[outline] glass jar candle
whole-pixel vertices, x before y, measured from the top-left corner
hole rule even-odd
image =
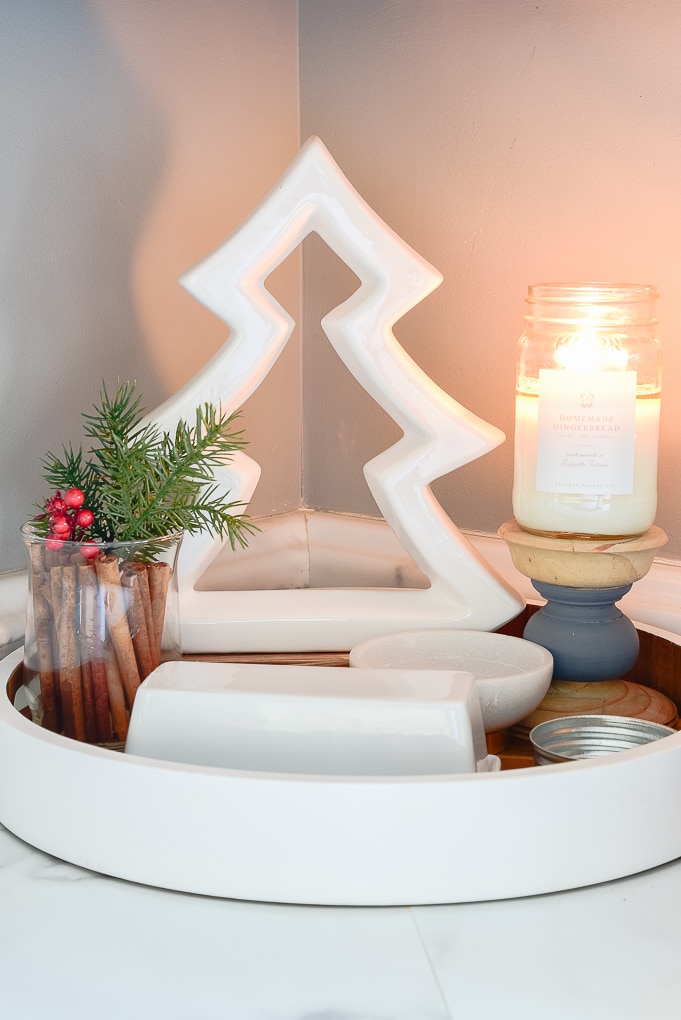
[[[633,536],[645,532],[654,521],[657,501],[657,464],[661,379],[661,344],[656,334],[656,288],[646,285],[585,283],[581,284],[540,284],[529,287],[527,325],[518,345],[513,508],[516,521],[525,529],[540,534],[596,538]]]

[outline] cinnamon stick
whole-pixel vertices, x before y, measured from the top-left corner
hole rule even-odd
[[[140,683],[140,678],[127,617],[124,595],[118,565],[118,559],[114,554],[101,555],[95,559],[95,567],[100,587],[107,627],[118,663],[119,670],[129,708],[132,707],[136,691]]]
[[[140,563],[126,563],[121,574],[121,583],[125,591],[128,622],[140,676],[142,680],[153,670],[153,664],[151,646],[148,630],[147,617],[151,615],[149,606],[149,613],[145,613],[144,600],[140,578],[140,573],[146,578],[146,567]]]
[[[114,655],[112,651],[107,652],[106,645],[107,632],[103,600],[93,565],[94,584],[93,643],[92,676],[98,737],[99,743],[109,743],[112,739],[112,723],[105,661],[108,654]]]
[[[154,637],[153,646],[153,659],[156,665],[160,662],[163,632],[168,589],[171,575],[171,569],[169,564],[162,562],[150,563],[147,569],[150,593]]]
[[[89,743],[97,743],[98,739],[95,710],[94,693],[92,673],[92,663],[89,661],[81,663],[80,667],[81,673],[82,695],[84,722],[84,740]]]
[[[112,738],[112,725],[109,698],[109,694],[105,661],[102,653],[91,662],[92,680],[97,738],[98,743],[109,743]]]
[[[45,573],[41,547],[33,544],[30,548],[31,574],[31,585],[33,612],[33,621],[36,644],[36,651],[42,703],[42,726],[56,732],[60,730],[60,716],[58,698],[58,683],[55,671],[53,651],[53,614],[45,582]]]
[[[128,729],[128,717],[124,687],[117,657],[109,640],[104,643],[104,665],[106,682],[114,736],[121,741],[126,740]]]
[[[153,638],[155,633],[150,590],[148,571],[148,565],[143,563],[135,562],[129,565],[137,575],[144,613],[148,637],[153,650]],[[153,662],[154,668],[159,662]]]
[[[79,641],[86,739],[91,743],[96,743],[99,739],[95,698],[93,667],[95,652],[96,606],[97,583],[94,565],[89,562],[83,563],[81,557],[81,562],[76,565],[76,571],[80,595],[78,637]]]
[[[80,740],[86,740],[85,723],[81,675],[76,628],[76,568],[72,565],[53,567],[50,573],[53,608],[56,612],[56,622],[57,642],[59,653],[59,677],[63,718],[63,730],[65,735]]]

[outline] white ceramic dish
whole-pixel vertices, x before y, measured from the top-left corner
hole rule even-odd
[[[681,786],[681,734],[614,755],[540,768],[444,776],[328,777],[257,773],[173,763],[83,745],[39,728],[15,710],[3,690],[22,658],[21,649],[0,662],[0,822],[26,842],[74,864],[134,882],[207,895],[274,902],[371,905],[471,902],[552,892],[615,879],[660,865],[681,855],[681,812],[670,810],[670,799]]]
[[[177,661],[164,663],[143,682],[136,695],[125,752],[165,760],[248,771],[324,776],[373,776],[446,774],[490,769],[499,760],[488,756],[479,702],[473,679],[469,673],[380,670],[349,671],[327,666],[291,666]]]
[[[375,637],[357,645],[350,651],[350,666],[368,669],[387,668],[433,670],[462,670],[471,673],[476,681],[486,732],[496,732],[520,721],[536,708],[548,690],[552,678],[553,660],[551,654],[541,646],[523,639],[495,633],[469,630],[419,630]]]

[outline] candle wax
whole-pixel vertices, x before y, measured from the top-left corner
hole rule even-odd
[[[635,401],[633,478],[630,492],[616,493],[592,491],[543,491],[537,487],[537,460],[539,400],[537,395],[518,393],[516,399],[515,466],[513,493],[514,514],[518,523],[529,530],[549,534],[568,534],[611,537],[640,534],[649,528],[655,519],[657,496],[657,456],[660,403],[659,394],[637,397]]]

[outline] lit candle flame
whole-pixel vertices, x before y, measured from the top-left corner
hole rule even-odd
[[[622,347],[617,336],[603,334],[597,329],[588,327],[574,334],[561,337],[555,347],[554,358],[557,367],[574,371],[611,371],[624,370],[628,362],[628,351]]]

